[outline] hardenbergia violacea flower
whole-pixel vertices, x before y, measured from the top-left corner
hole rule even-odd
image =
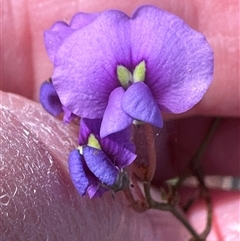
[[[177,178],[177,185],[171,187],[170,198],[165,202],[157,202],[152,199],[150,192],[150,183],[152,179],[156,164],[155,136],[151,126],[162,127],[163,123],[162,113],[166,112],[176,114],[185,112],[189,110],[200,101],[210,85],[213,77],[213,53],[204,35],[191,28],[180,18],[170,13],[153,6],[147,5],[138,8],[131,17],[120,11],[110,10],[99,13],[77,13],[72,19],[69,24],[61,21],[57,22],[48,30],[44,34],[44,41],[48,55],[54,66],[53,74],[50,82],[43,83],[40,93],[40,100],[44,108],[50,113],[55,116],[63,112],[65,124],[76,118],[80,119],[78,144],[76,142],[76,149],[71,152],[68,159],[70,176],[75,187],[82,196],[88,193],[90,198],[100,196],[108,190],[116,191],[123,190],[132,207],[139,211],[152,208],[170,211],[180,220],[197,240],[204,240],[209,230],[209,223],[202,235],[198,235],[185,218],[175,207],[174,200],[177,186],[184,181],[185,175]],[[135,152],[135,146],[132,141],[132,123],[144,125],[143,131],[146,141],[147,155],[142,156],[148,160],[142,160],[138,163]],[[129,187],[130,180],[135,184],[139,200],[135,200]],[[143,183],[144,195],[138,185],[139,181]],[[205,194],[207,205],[211,206],[209,196]],[[199,180],[202,188],[206,191],[203,180]],[[130,171],[129,166],[135,160],[135,165]],[[211,220],[211,207],[207,217]],[[198,177],[195,169],[193,174]]]
[[[135,147],[131,141],[130,143],[131,129],[127,128],[120,132],[112,134],[104,138],[100,138],[99,134],[101,121],[100,119],[93,120],[87,119],[82,119],[80,126],[79,147],[70,153],[69,160],[69,170],[75,186],[80,194],[84,195],[87,191],[91,199],[94,196],[101,196],[102,193],[108,190],[118,191],[128,186],[129,180],[126,172],[124,168],[132,163],[136,157],[134,153]]]
[[[51,29],[45,32],[45,44],[48,54],[54,65],[52,80],[54,86],[62,104],[73,113],[78,116],[92,119],[103,118],[100,131],[101,137],[120,131],[131,125],[133,120],[138,120],[152,124],[159,127],[163,125],[161,111],[176,113],[181,113],[187,111],[200,101],[212,81],[213,69],[213,53],[204,36],[200,33],[192,29],[182,20],[176,16],[153,6],[142,6],[135,11],[131,18],[119,11],[111,10],[96,14],[77,13],[69,25],[63,22],[56,22]]]

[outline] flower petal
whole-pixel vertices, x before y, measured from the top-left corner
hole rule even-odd
[[[132,135],[131,131],[131,127],[127,128],[122,131],[112,134],[111,134],[104,138],[100,138],[99,134],[101,119],[92,120],[84,118],[85,119],[81,119],[80,127],[79,144],[82,145],[87,145],[90,134],[94,134],[95,138],[97,138],[100,143],[101,149],[108,156],[112,163],[113,163],[120,168],[124,167],[131,164],[136,157],[134,153],[136,148],[134,144],[130,141]]]
[[[135,148],[134,144],[129,141],[130,142],[121,145],[117,142],[107,137],[102,139],[101,140],[102,149],[107,153],[109,157],[115,165],[121,169],[129,165],[136,159],[137,155],[130,150]]]
[[[89,185],[91,184],[84,167],[83,162],[83,156],[81,155],[80,154],[78,150],[73,150],[69,155],[69,157],[68,162],[70,175],[73,183],[78,192],[83,196],[86,192]]]
[[[135,160],[136,156],[135,152],[136,148],[134,144],[131,140],[132,136],[132,130],[131,126],[119,132],[112,134],[111,134],[106,137],[101,139],[100,141],[102,150],[106,153],[110,159],[114,164],[115,165],[119,167],[119,169],[123,168],[129,165]]]
[[[147,85],[142,82],[137,82],[139,83],[135,83],[128,88],[125,93],[122,99],[122,107],[125,112],[133,118],[142,121],[149,123],[158,127],[162,127],[163,126],[163,122],[160,111],[156,102],[150,90]]]
[[[118,175],[118,171],[109,158],[104,152],[98,149],[91,147],[87,146],[83,146],[83,155],[85,159],[86,163],[88,167],[91,171],[99,180],[107,185],[111,186],[112,185],[116,182]]]
[[[70,24],[68,25],[73,29],[79,29],[87,25],[96,19],[100,14],[98,13],[90,13],[78,12],[80,13],[76,13],[71,20]]]
[[[63,112],[62,105],[56,92],[51,82],[46,81],[41,85],[40,92],[40,101],[44,109],[48,112],[54,116],[56,116]]]
[[[95,197],[101,197],[103,194],[104,193],[109,190],[105,188],[100,186],[100,182],[99,181],[98,185],[93,185],[95,184],[90,185],[88,189],[87,188],[87,192],[88,194],[90,199],[91,199]]]
[[[77,118],[77,116],[75,115],[65,107],[63,105],[62,108],[64,112],[64,118],[63,119],[64,123],[69,123],[75,118]]]
[[[111,134],[112,135],[107,136],[107,138],[111,139],[111,140],[116,142],[120,144],[118,145],[125,145],[127,142],[127,146],[131,143],[133,142],[131,142],[132,136],[132,126],[129,126],[129,127],[119,132]],[[128,149],[131,150],[133,152],[135,151],[135,147],[133,148]]]
[[[190,28],[183,20],[172,14],[152,6],[142,6],[132,16],[131,32],[132,46],[131,44],[132,54],[132,60],[135,65],[144,60],[146,61],[146,78],[145,82],[149,87],[161,110],[179,113],[186,111],[200,101],[207,89],[211,83],[213,75],[213,54],[211,49],[204,36],[200,33]]]
[[[54,63],[55,67],[52,79],[55,88],[63,105],[75,114],[84,118],[102,118],[103,114],[108,102],[108,98],[111,92],[120,85],[116,73],[118,64],[124,63],[124,66],[128,67],[131,61],[130,46],[130,25],[129,18],[123,13],[118,11],[110,10],[103,13],[88,25],[81,29],[76,31],[68,37],[68,41],[64,41],[60,47],[54,59]]]
[[[55,55],[60,46],[64,40],[66,38],[75,30],[71,29],[65,22],[58,21],[60,22],[56,22],[51,28],[50,30],[44,31],[44,41],[47,52],[50,59],[53,63]]]
[[[109,98],[107,107],[106,108],[104,113],[100,131],[100,134],[101,138],[108,136],[110,134],[115,133],[121,131],[131,125],[132,121],[132,119],[129,115],[124,112],[121,106],[121,104],[122,98],[125,92],[123,88],[122,87],[118,87],[112,91]]]
[[[90,134],[93,134],[98,137],[99,135],[101,123],[102,119],[92,119],[82,118],[80,122],[80,127],[79,140],[79,144],[82,145],[86,145],[88,141]]]

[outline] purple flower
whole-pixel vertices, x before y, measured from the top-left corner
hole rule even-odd
[[[119,11],[111,10],[96,14],[77,13],[69,25],[63,22],[57,22],[50,30],[45,32],[45,43],[48,54],[54,65],[54,72],[52,78],[53,84],[63,105],[75,115],[91,119],[102,118],[100,131],[101,137],[120,131],[131,125],[133,120],[140,120],[161,127],[163,123],[161,115],[161,111],[180,113],[187,111],[200,101],[212,81],[213,71],[213,53],[204,36],[200,33],[192,29],[182,20],[176,16],[153,6],[142,6],[135,11],[131,18]]]
[[[69,156],[69,171],[74,185],[80,194],[85,195],[87,191],[90,198],[103,195],[102,194],[110,189],[116,192],[117,191],[125,188],[128,184],[127,174],[124,170],[124,168],[132,163],[136,157],[134,153],[135,147],[131,141],[130,143],[131,130],[128,128],[120,132],[107,136],[109,137],[101,138],[99,134],[101,121],[100,119],[93,120],[87,119],[82,119],[80,125],[79,148],[71,152]]]
[[[65,107],[62,104],[54,87],[51,81],[50,79],[50,81],[46,81],[42,83],[40,90],[40,97],[39,95],[40,102],[45,110],[54,116],[58,116],[60,114],[64,112],[64,116],[63,119],[65,123],[69,123],[70,121],[76,117],[74,114]]]
[[[54,116],[56,116],[63,112],[63,110],[62,105],[55,89],[51,82],[52,81],[46,81],[41,85],[40,92],[40,101],[44,109],[48,112]]]

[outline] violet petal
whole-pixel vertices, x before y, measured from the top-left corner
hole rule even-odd
[[[75,14],[71,20],[70,24],[68,25],[73,29],[79,29],[87,25],[96,19],[100,14],[96,13],[89,13],[79,12]]]
[[[147,76],[145,82],[149,87],[161,110],[168,111],[175,113],[180,113],[188,110],[200,101],[207,89],[211,83],[213,76],[213,54],[211,48],[204,36],[200,33],[192,29],[180,18],[170,13],[153,6],[144,6],[137,9],[132,17],[131,30],[131,37],[132,43],[131,47],[133,64],[137,65],[142,60],[146,60]]]
[[[77,118],[77,116],[75,115],[65,107],[63,105],[62,108],[64,112],[64,118],[63,119],[64,123],[69,123],[75,118]]]
[[[52,62],[54,62],[54,58],[57,51],[64,40],[66,38],[74,31],[64,22],[58,21],[60,22],[56,22],[51,28],[50,30],[44,31],[44,41],[47,52],[49,57]]]
[[[90,200],[91,199],[95,197],[101,197],[103,194],[104,193],[109,190],[105,188],[100,186],[100,183],[97,184],[99,185],[95,185],[93,184],[88,187],[87,192],[89,196]]]
[[[128,67],[131,61],[130,46],[130,22],[128,16],[121,12],[113,10],[104,12],[88,25],[81,29],[74,32],[68,37],[68,41],[64,41],[58,50],[54,59],[54,63],[55,67],[52,79],[55,88],[63,105],[75,114],[84,118],[102,118],[103,114],[108,102],[108,98],[111,92],[120,85],[116,75],[116,65],[123,63]]]
[[[89,136],[90,134],[94,134],[95,136],[99,136],[100,128],[102,119],[91,119],[83,118],[82,120],[81,118],[80,125],[79,142],[80,145],[86,145],[88,141]]]
[[[109,158],[104,152],[98,149],[91,147],[87,146],[83,146],[83,155],[87,165],[90,170],[99,180],[107,185],[111,186],[112,185],[116,182],[118,175],[118,171]]]
[[[106,153],[107,153],[112,162],[121,169],[129,165],[135,160],[136,156],[135,152],[136,148],[134,144],[131,140],[132,134],[132,130],[131,126],[119,132],[109,135],[105,138],[102,138],[100,141],[102,150]]]
[[[107,137],[108,138],[105,138],[101,139],[101,144],[102,148],[106,153],[107,151],[108,156],[116,166],[118,166],[120,169],[125,167],[131,164],[135,159],[137,155],[130,150],[132,149],[136,149],[133,147],[135,147],[133,143],[130,142],[130,141],[121,145],[118,142],[114,141]]]
[[[132,137],[132,126],[129,126],[129,127],[119,132],[111,134],[112,135],[107,136],[107,138],[111,139],[111,140],[116,142],[120,144],[118,145],[125,145],[126,142],[128,144],[133,142],[130,141]],[[131,149],[130,149],[133,153],[135,150],[135,148]]]
[[[70,175],[73,183],[78,192],[82,195],[85,195],[86,192],[89,185],[90,185],[90,181],[84,169],[83,160],[83,156],[81,155],[80,154],[78,150],[73,150],[69,155],[69,157],[68,162]]]
[[[40,102],[45,110],[54,116],[56,116],[63,112],[62,105],[60,101],[56,91],[53,86],[51,82],[46,81],[42,83],[40,90]]]
[[[156,102],[150,90],[146,84],[142,82],[137,82],[139,83],[135,83],[128,88],[125,93],[122,99],[122,106],[123,110],[133,118],[142,121],[146,122],[158,127],[162,127],[163,126],[163,122],[160,111]]]
[[[112,91],[109,98],[107,107],[106,108],[104,113],[100,131],[100,134],[101,138],[102,138],[109,135],[110,134],[115,133],[121,131],[131,125],[132,121],[132,118],[122,110],[121,104],[122,98],[125,92],[123,88],[122,87],[118,87]]]

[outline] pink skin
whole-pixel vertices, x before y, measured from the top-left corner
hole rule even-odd
[[[102,198],[90,201],[86,198],[80,198],[70,182],[67,171],[67,154],[76,144],[76,129],[74,125],[67,126],[45,113],[39,105],[19,96],[2,93],[1,98],[3,107],[1,111],[3,131],[1,141],[4,158],[0,161],[0,176],[1,188],[0,201],[4,224],[0,227],[0,232],[6,234],[6,240],[25,240],[29,238],[33,240],[45,240],[48,234],[50,240],[79,240],[79,236],[84,240],[105,240],[106,236],[113,240],[177,240],[186,240],[189,234],[170,214],[152,211],[142,214],[134,213],[127,205],[122,194],[118,194],[114,202],[109,194]],[[205,171],[210,174],[240,176],[239,165],[240,147],[239,140],[240,126],[238,118],[240,114],[239,97],[239,61],[238,0],[224,1],[178,0],[126,1],[84,0],[78,1],[53,1],[4,1],[3,6],[3,59],[2,90],[12,92],[37,100],[40,83],[51,75],[52,67],[44,49],[42,35],[43,30],[49,28],[55,20],[69,20],[76,11],[92,12],[112,8],[120,9],[129,14],[139,5],[145,3],[154,4],[176,14],[186,20],[188,24],[206,35],[215,53],[215,69],[214,82],[200,103],[185,115],[200,115],[209,116],[218,115],[226,117],[216,133],[204,157]],[[156,185],[179,172],[197,147],[209,125],[210,118],[201,118],[181,119],[167,125],[161,132],[161,156],[155,180]],[[213,229],[208,240],[237,240],[239,233],[238,219],[239,193],[213,191],[214,209]],[[204,207],[199,202],[189,214],[190,218],[195,224],[196,228],[200,228],[205,220]],[[166,116],[167,119],[176,117]]]

